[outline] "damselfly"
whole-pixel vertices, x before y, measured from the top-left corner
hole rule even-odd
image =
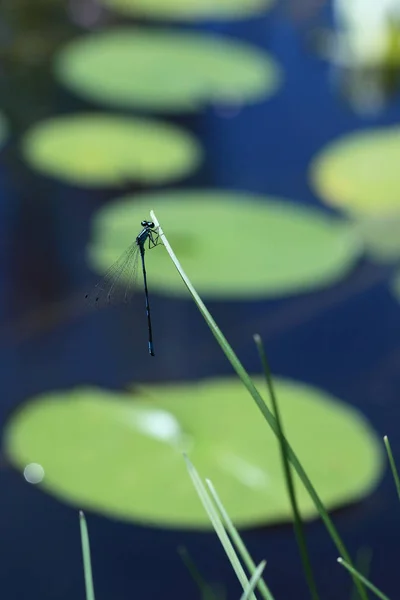
[[[102,306],[119,302],[128,302],[132,297],[137,276],[138,270],[138,259],[140,253],[144,284],[145,302],[148,326],[148,344],[150,356],[154,356],[151,319],[146,270],[145,265],[145,244],[148,239],[148,249],[153,248],[159,244],[159,235],[154,229],[154,223],[149,221],[142,221],[141,224],[143,228],[129,248],[124,253],[108,270],[92,291],[85,296],[89,303],[96,306]]]

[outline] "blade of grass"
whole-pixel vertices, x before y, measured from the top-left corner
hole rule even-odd
[[[395,484],[397,492],[399,498],[400,500],[400,484],[399,475],[397,469],[392,452],[389,440],[387,436],[384,436],[383,440],[384,440],[385,447],[387,452],[390,465]]]
[[[215,503],[222,517],[226,529],[238,552],[247,568],[249,574],[255,574],[256,566],[238,532],[230,518],[210,479],[206,479],[206,483],[209,489]],[[265,600],[274,600],[273,596],[262,578],[260,578],[257,584],[259,591]]]
[[[364,585],[372,591],[376,596],[382,600],[389,600],[388,596],[387,596],[377,588],[365,577],[340,557],[337,560],[337,562],[346,568],[353,576],[362,581]]]
[[[197,586],[201,594],[201,598],[204,600],[218,600],[218,595],[214,593],[212,588],[205,580],[199,571],[197,567],[184,546],[178,547],[178,552],[182,560],[190,574],[193,580]]]
[[[259,582],[262,575],[262,573],[266,565],[266,561],[262,561],[255,570],[250,580],[248,588],[243,593],[240,600],[248,600],[252,594]]]
[[[188,290],[192,296],[198,308],[205,319],[213,334],[238,376],[253,398],[262,414],[275,434],[278,435],[278,431],[275,418],[265,403],[255,386],[252,380],[237,357],[196,291],[182,268],[169,243],[158,221],[154,211],[150,211],[151,218],[158,230],[159,235],[169,255]],[[323,504],[296,455],[286,439],[287,452],[289,459],[299,476],[304,486],[314,503],[338,551],[346,560],[351,565],[351,560],[346,548],[339,535]],[[368,600],[364,587],[357,578],[353,578],[362,600]]]
[[[222,522],[202,481],[194,466],[189,459],[186,454],[183,454],[189,474],[192,480],[199,497],[208,515],[218,537],[242,586],[243,590],[247,589],[249,581],[246,575],[238,557],[228,536]],[[251,595],[252,600],[256,600],[254,594]]]
[[[79,511],[80,528],[83,559],[84,570],[84,574],[86,593],[86,600],[95,600],[94,588],[93,583],[91,563],[90,546],[87,526],[85,517],[83,511]]]
[[[372,548],[365,546],[360,548],[357,552],[355,561],[356,569],[363,576],[368,579],[371,561],[372,559]],[[351,600],[359,600],[358,590],[353,585],[351,596]]]
[[[283,429],[283,424],[275,391],[271,371],[260,335],[256,334],[254,338],[264,372],[278,431],[278,438],[283,468],[286,485],[292,509],[294,520],[294,529],[305,576],[309,589],[312,600],[319,600],[317,589],[308,552],[303,522],[297,501],[294,482],[288,455],[288,451]]]

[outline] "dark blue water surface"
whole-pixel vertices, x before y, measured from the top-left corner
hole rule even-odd
[[[82,313],[80,299],[94,277],[85,264],[85,246],[90,234],[90,217],[95,210],[113,196],[129,190],[83,191],[31,175],[17,160],[17,140],[13,138],[3,152],[0,170],[0,280],[0,415],[3,426],[10,413],[26,399],[44,391],[89,383],[119,389],[129,382],[193,380],[233,372],[192,302],[153,295],[152,304],[157,357],[152,360],[147,354],[143,297],[136,297],[131,310],[113,309],[99,313]],[[391,269],[362,260],[347,278],[328,289],[272,302],[208,302],[208,307],[249,371],[260,371],[251,335],[257,331],[264,336],[274,373],[317,385],[363,411],[380,435],[390,436],[395,456],[400,457],[400,439],[398,435],[400,388],[400,309],[387,288]],[[212,107],[196,117],[176,117],[200,135],[208,157],[200,173],[179,185],[229,188],[278,195],[312,205],[320,205],[307,183],[306,172],[310,159],[319,148],[340,134],[381,124],[396,123],[400,115],[399,97],[394,98],[383,114],[366,120],[355,115],[329,86],[329,66],[313,54],[297,28],[276,9],[263,18],[205,29],[247,40],[273,53],[285,71],[285,84],[280,93],[265,102],[242,108],[236,116],[226,117]],[[0,578],[3,597],[18,599],[64,600],[84,597],[77,512],[31,486],[4,461],[0,470]],[[229,598],[239,598],[240,587],[214,534],[159,530],[124,524],[88,513],[97,599],[160,598],[195,598],[199,595],[176,550],[185,544],[207,581],[224,583]],[[373,548],[371,578],[393,599],[398,591],[398,554],[400,534],[400,513],[392,479],[388,474],[376,492],[360,504],[334,514],[335,523],[353,555],[362,545]],[[277,600],[307,598],[307,594],[291,525],[247,531],[243,537],[256,561],[267,558],[267,579]],[[348,599],[351,585],[347,573],[336,564],[337,553],[320,522],[307,526],[309,544],[322,596],[327,600]],[[74,109],[78,101],[53,88],[54,103],[48,115]]]

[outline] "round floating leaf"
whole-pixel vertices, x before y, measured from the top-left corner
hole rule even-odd
[[[89,250],[89,260],[94,269],[102,274],[133,241],[132,231],[140,227],[141,220],[149,218],[149,211],[153,208],[174,250],[199,293],[212,297],[237,298],[269,297],[312,289],[333,282],[347,273],[359,255],[360,245],[354,229],[348,224],[319,211],[280,199],[273,199],[250,194],[213,191],[176,191],[155,194],[141,194],[115,201],[99,211],[95,219],[93,240]],[[161,246],[147,252],[148,274],[151,288],[170,295],[186,296],[187,292],[168,255]]]
[[[394,275],[391,282],[391,289],[394,296],[396,300],[400,303],[400,270],[397,270],[397,271]]]
[[[109,516],[161,526],[193,528],[210,528],[210,523],[194,490],[183,460],[182,451],[186,451],[201,475],[212,480],[236,526],[249,526],[291,519],[291,510],[287,495],[277,441],[241,383],[235,379],[216,379],[194,384],[146,386],[135,397],[95,389],[79,388],[69,391],[48,393],[36,399],[17,412],[6,428],[5,446],[8,456],[21,471],[33,461],[45,469],[41,487],[64,501],[83,509],[93,509]],[[322,499],[330,509],[361,499],[375,487],[382,471],[382,454],[377,438],[361,414],[326,394],[305,385],[279,380],[276,385],[287,436]],[[316,517],[315,509],[303,486],[297,486],[299,505],[305,518]],[[264,380],[258,380],[260,387],[265,385]]]
[[[400,212],[380,217],[374,217],[359,219],[355,225],[360,236],[364,241],[366,251],[371,258],[378,262],[388,262],[395,261],[400,259]]]
[[[0,149],[4,144],[8,136],[8,124],[6,118],[2,115],[4,114],[0,113]]]
[[[311,180],[317,192],[326,202],[351,213],[370,215],[383,215],[400,210],[400,127],[384,127],[353,133],[340,138],[331,143],[316,155],[311,165]]]
[[[147,18],[160,19],[184,20],[211,19],[239,19],[252,16],[268,9],[274,0],[161,0],[101,0],[101,3],[105,5],[111,9],[124,15],[135,17],[141,15]]]
[[[22,149],[25,158],[32,167],[50,176],[81,186],[97,186],[112,185],[134,180],[144,183],[158,184],[185,176],[197,167],[201,157],[201,151],[194,137],[177,127],[161,122],[95,113],[69,115],[52,118],[38,123],[25,134]]]
[[[137,107],[155,111],[182,110],[197,110],[209,102],[240,103],[256,101],[275,92],[281,80],[280,71],[275,62],[263,52],[246,44],[198,33],[167,32],[130,28],[119,28],[85,36],[73,41],[60,52],[55,61],[55,72],[60,81],[76,93],[93,101],[119,107]]]

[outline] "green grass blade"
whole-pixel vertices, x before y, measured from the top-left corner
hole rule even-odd
[[[188,278],[173,251],[153,211],[150,211],[151,218],[158,230],[159,235],[169,255],[188,290],[192,296],[198,308],[205,319],[213,334],[232,366],[247,389],[253,398],[262,414],[275,434],[278,435],[278,431],[275,418],[265,403],[255,386],[252,380],[237,357],[199,296]],[[286,440],[287,448],[287,453],[290,460],[309,495],[313,501],[338,551],[346,560],[351,565],[351,560],[346,548],[340,537],[321,500],[296,455]],[[362,600],[368,600],[364,587],[357,578],[353,578]]]
[[[238,532],[228,514],[211,481],[206,478],[206,482],[215,503],[222,517],[226,529],[238,552],[247,568],[249,574],[255,575],[256,566]],[[274,600],[273,596],[263,579],[259,578],[257,585],[263,598],[266,600]]]
[[[382,600],[389,600],[388,596],[387,596],[377,588],[365,577],[340,557],[337,560],[339,564],[345,567],[352,575],[354,577],[358,579],[378,597]]]
[[[184,546],[178,547],[178,552],[182,560],[190,574],[193,580],[197,586],[200,592],[202,600],[220,600],[220,598],[213,590],[211,586],[205,580],[199,571],[197,567]]]
[[[257,586],[259,582],[266,564],[266,562],[262,561],[255,570],[250,580],[248,588],[243,593],[240,600],[248,600]]]
[[[240,583],[241,583],[243,590],[248,589],[249,581],[231,542],[220,518],[204,485],[201,480],[199,475],[187,456],[183,454],[189,474],[201,501],[208,515],[216,533],[224,549]],[[251,595],[252,600],[256,600],[254,594]]]
[[[84,574],[86,593],[86,600],[95,600],[94,588],[93,583],[91,562],[90,547],[88,532],[86,521],[83,511],[79,511],[80,526],[83,560],[84,570]]]
[[[390,465],[396,488],[399,499],[400,499],[400,484],[399,475],[397,469],[392,452],[391,448],[390,443],[387,436],[384,436],[384,441],[385,447],[387,452]]]
[[[275,391],[271,371],[260,335],[256,334],[254,338],[264,372],[278,431],[278,438],[286,486],[288,491],[294,519],[294,528],[304,572],[312,600],[319,600],[317,589],[308,552],[303,523],[297,501],[294,482],[288,455],[288,451],[283,429],[283,424]]]
[[[356,570],[367,579],[368,579],[372,557],[372,550],[369,546],[365,546],[360,548],[357,552],[355,560]],[[354,585],[351,595],[351,600],[359,600],[359,597],[357,589]]]

